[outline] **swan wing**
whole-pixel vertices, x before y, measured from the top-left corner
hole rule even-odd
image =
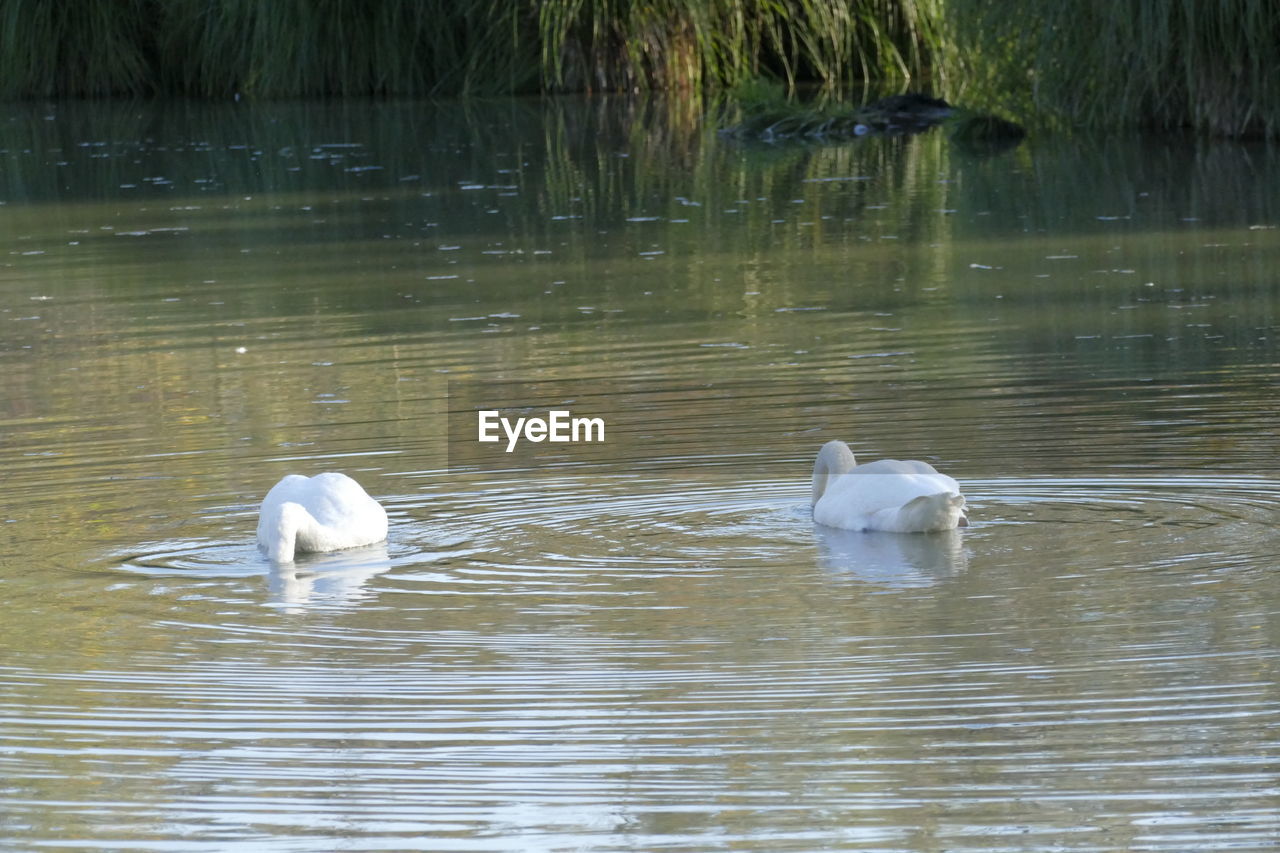
[[[879,510],[902,506],[916,498],[941,493],[959,493],[953,481],[936,476],[885,473],[877,475],[847,475],[835,478],[819,502],[843,506],[862,512],[874,512]]]
[[[919,460],[905,460],[883,459],[857,466],[848,473],[854,475],[882,475],[889,474],[906,475],[912,478],[912,482],[929,485],[930,490],[923,494],[930,494],[945,491],[958,494],[960,490],[958,482],[953,478],[939,472],[930,464]]]
[[[385,513],[375,500],[369,496],[355,480],[343,474],[335,472],[326,472],[310,478],[305,499],[299,501],[322,525],[338,527],[348,525],[356,521],[381,514],[385,519]]]

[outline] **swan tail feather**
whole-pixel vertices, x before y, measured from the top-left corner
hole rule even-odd
[[[916,497],[903,505],[899,511],[899,522],[903,531],[926,532],[946,530],[968,525],[964,515],[965,499],[957,494],[943,492],[935,494]]]

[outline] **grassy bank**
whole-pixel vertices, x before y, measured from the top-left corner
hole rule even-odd
[[[905,78],[925,71],[938,46],[939,0],[451,0],[90,0],[0,0],[0,97],[117,96],[229,96],[236,93],[267,98],[372,95],[420,96],[537,91],[618,91],[729,86],[763,73],[791,81]]]
[[[1280,5],[1270,0],[1221,0],[1215,3],[1154,0],[1080,0],[1068,4],[1046,0],[947,0],[950,38],[941,60],[954,80],[975,91],[1021,93],[1028,104],[1078,126],[1101,128],[1140,125],[1164,129],[1188,127],[1221,136],[1280,135],[1280,53],[1274,48],[1280,36]]]
[[[573,90],[726,87],[765,73],[794,83],[810,80],[836,85],[851,80],[905,80],[925,74],[940,46],[942,0],[650,0],[600,0],[586,4],[573,0],[544,0],[540,6],[538,37],[542,46],[543,78],[547,87]]]
[[[0,99],[87,97],[228,97],[431,96],[568,91],[715,90],[761,75],[792,83],[814,81],[838,87],[856,81],[924,88],[976,107],[1017,102],[1023,118],[1051,115],[1076,125],[1191,127],[1222,135],[1280,134],[1280,6],[1269,0],[1222,0],[1216,4],[1146,0],[1082,0],[1067,5],[1048,0],[473,0],[76,0],[0,0]]]
[[[530,34],[531,4],[482,0],[91,0],[0,0],[0,98],[125,96],[230,97],[235,94],[273,98],[390,95],[428,96],[519,91],[537,87],[539,57]]]

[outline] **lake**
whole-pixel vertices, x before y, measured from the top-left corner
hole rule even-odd
[[[1005,153],[966,150],[941,132],[831,144],[746,144],[719,137],[697,104],[571,99],[440,103],[14,105],[0,123],[0,550],[0,847],[13,850],[228,851],[1104,851],[1273,850],[1280,835],[1280,464],[1280,160],[1274,147],[1170,138],[1037,136]],[[859,458],[923,458],[962,482],[972,524],[947,534],[852,533],[815,527],[808,510],[814,454],[830,438],[846,439]],[[253,544],[258,501],[284,473],[348,472],[389,510],[386,544],[270,565]],[[479,409],[527,414],[560,409],[602,420],[604,441],[503,447],[474,440]]]

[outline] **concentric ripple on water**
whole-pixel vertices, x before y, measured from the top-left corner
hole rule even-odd
[[[1256,620],[1248,600],[1280,489],[1260,479],[1041,479],[969,482],[972,526],[954,536],[912,537],[815,531],[794,483],[774,481],[621,492],[573,482],[534,502],[496,485],[480,505],[463,493],[437,501],[429,523],[411,498],[392,499],[395,539],[389,546],[301,562],[296,573],[362,590],[317,598],[346,610],[307,610],[308,594],[266,620],[227,594],[217,606],[156,618],[155,627],[181,639],[171,648],[136,649],[73,669],[8,667],[6,678],[26,703],[7,719],[6,764],[27,768],[36,754],[54,755],[91,775],[111,766],[112,790],[85,797],[78,814],[89,825],[131,825],[134,838],[163,846],[173,829],[210,840],[203,849],[301,850],[339,832],[350,849],[523,850],[749,847],[800,851],[815,843],[858,849],[1037,849],[1072,837],[1077,849],[1185,849],[1205,840],[1196,814],[1215,814],[1214,843],[1263,851],[1280,830],[1274,809],[1280,761],[1268,732],[1280,712],[1274,681],[1257,668],[1264,640],[1249,633],[1218,643],[1195,628],[1209,588],[1236,603],[1241,626]],[[184,549],[172,544],[117,563],[121,575],[200,588],[212,580],[240,584],[266,571],[242,543]],[[27,775],[9,785],[11,809],[42,809],[54,780]],[[453,550],[418,550],[443,538]]]

